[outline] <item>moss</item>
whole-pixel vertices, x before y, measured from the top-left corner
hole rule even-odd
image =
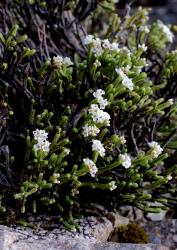
[[[135,223],[128,224],[130,225],[120,227],[111,237],[110,241],[115,241],[121,243],[149,243],[149,238],[147,234],[142,227]]]

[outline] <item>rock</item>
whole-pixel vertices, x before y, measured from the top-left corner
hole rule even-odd
[[[107,242],[99,242],[95,240],[79,239],[73,239],[65,237],[58,237],[58,239],[54,240],[51,239],[47,237],[43,238],[45,239],[40,239],[40,238],[37,240],[32,237],[27,238],[23,238],[23,234],[22,233],[18,233],[14,231],[10,228],[4,226],[0,226],[0,242],[1,250],[32,250],[30,249],[37,250],[92,250],[146,250],[168,250],[168,248],[158,245],[149,244],[145,245],[137,244],[123,244]]]
[[[149,213],[145,216],[152,221],[161,221],[165,219],[167,212],[168,211],[163,211],[159,213]]]
[[[160,221],[164,219],[165,219],[167,212],[168,211],[163,210],[159,213],[147,213],[146,217],[152,221]],[[159,202],[150,202],[149,205],[151,205],[155,207],[163,207],[163,204]]]
[[[94,238],[98,241],[107,241],[107,240],[112,233],[115,229],[121,226],[127,225],[129,223],[129,219],[123,217],[117,213],[109,213],[107,216],[102,218],[103,221],[95,226],[92,233],[93,238]]]
[[[173,239],[177,232],[177,224],[174,220],[169,224],[165,224],[164,226],[166,230],[161,238],[160,235],[160,231],[157,230],[157,228],[161,228],[159,224],[155,225],[149,225],[152,231],[150,235],[156,237],[156,241],[151,237],[152,242],[158,244],[122,244],[111,242],[106,242],[109,237],[114,230],[118,227],[129,223],[128,219],[119,215],[115,213],[110,213],[105,217],[101,218],[101,220],[95,217],[86,217],[79,221],[80,223],[80,229],[76,232],[70,232],[65,229],[60,225],[56,228],[51,231],[43,230],[42,229],[38,232],[34,233],[32,229],[19,227],[15,228],[11,228],[6,226],[0,225],[0,250],[44,250],[130,250],[167,250],[169,249],[160,245],[160,244],[164,243],[165,245],[172,246],[172,243],[169,244],[169,241],[173,242],[173,246],[177,247],[175,242],[176,238]],[[171,235],[169,228],[173,228]],[[153,230],[154,226],[156,229],[156,231]],[[166,238],[165,233],[166,233],[168,240]],[[150,232],[146,230],[148,233]],[[147,230],[147,223],[146,228]],[[170,236],[169,238],[168,233]]]
[[[99,226],[98,224],[93,230],[93,236],[96,240],[101,241],[105,241],[109,238],[110,234],[114,231],[114,227],[112,223],[107,219],[106,218],[102,224],[101,222]]]
[[[135,207],[128,205],[130,206],[126,205],[127,206],[123,205],[125,206],[121,206],[119,210],[120,214],[125,217],[129,219],[129,220],[135,222],[133,221],[137,221],[143,219],[144,216],[142,211],[139,209]]]
[[[125,226],[129,224],[129,219],[120,215],[121,214],[115,213],[109,213],[108,217],[111,222],[112,222],[114,229],[115,229],[121,226]]]
[[[167,220],[159,221],[143,221],[139,224],[145,229],[146,232],[149,236],[150,242],[156,244],[160,244],[168,246],[171,249],[176,249],[177,247],[177,220],[175,219],[165,219]]]

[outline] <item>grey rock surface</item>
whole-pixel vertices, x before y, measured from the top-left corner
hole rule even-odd
[[[30,249],[37,250],[168,250],[168,248],[158,245],[149,244],[145,245],[137,244],[124,244],[105,242],[99,242],[93,239],[92,240],[84,239],[73,239],[69,238],[66,236],[62,236],[57,239],[54,240],[48,237],[41,239],[39,238],[37,239],[31,236],[25,235],[21,233],[17,232],[14,232],[13,230],[6,227],[0,226],[0,249],[3,250],[32,250]]]
[[[108,238],[114,229],[119,226],[128,224],[129,220],[123,217],[118,214],[110,213],[107,217],[103,217],[101,221],[96,218],[97,217],[91,216],[78,221],[80,224],[80,228],[78,231],[70,232],[66,231],[65,229],[58,225],[58,227],[50,231],[41,229],[37,232],[35,232],[31,229],[22,227],[18,227],[14,228],[9,227],[0,225],[0,250],[167,250],[169,249],[160,245],[150,244],[140,245],[142,244],[122,244],[110,242],[106,242]]]
[[[78,242],[82,242],[84,249],[91,249],[87,245],[90,241],[97,242],[106,242],[110,235],[114,230],[116,228],[122,225],[127,225],[129,222],[129,220],[115,213],[108,213],[107,217],[103,217],[99,220],[97,217],[91,216],[76,220],[75,222],[79,225],[79,229],[74,231],[68,231],[60,224],[56,225],[52,230],[45,230],[41,229],[37,231],[19,226],[12,228],[0,225],[0,250],[17,250],[40,249],[64,249],[64,244],[66,245],[74,239],[72,247],[65,249],[83,249],[80,247],[75,248],[75,244],[81,244]],[[42,223],[42,218],[39,218],[39,222]],[[88,243],[83,243],[87,241],[89,239]]]
[[[155,244],[162,244],[169,247],[169,249],[174,250],[176,250],[177,248],[177,219],[164,219],[166,220],[158,221],[145,221],[141,222],[141,225],[145,230],[148,234],[151,242]]]

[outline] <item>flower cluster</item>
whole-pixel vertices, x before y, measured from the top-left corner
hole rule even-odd
[[[171,98],[172,99],[168,99],[169,104],[172,105],[174,104],[174,100]]]
[[[123,71],[121,68],[116,68],[116,73],[119,74],[122,80],[122,84],[131,91],[133,90],[134,86],[134,85],[131,79],[128,77],[127,76]]]
[[[114,51],[119,52],[120,50],[118,46],[118,43],[115,42],[111,43],[108,39],[104,39],[103,41],[102,39],[102,47],[111,50],[109,51]]]
[[[163,149],[157,142],[153,141],[151,142],[149,142],[148,145],[151,149],[153,151],[151,153],[153,158],[157,158],[163,151]]]
[[[47,139],[48,139],[48,133],[43,130],[35,129],[37,130],[33,131],[34,138],[37,142],[34,146],[34,148],[37,152],[37,150],[41,150],[45,152],[49,152],[50,148],[49,149],[50,143]]]
[[[91,104],[91,106],[89,110],[88,111],[92,118],[95,123],[100,124],[106,126],[110,126],[110,115],[106,112],[100,109],[97,104]]]
[[[83,160],[85,167],[86,165],[89,169],[90,174],[92,177],[96,177],[95,176],[98,170],[95,163],[91,160],[88,158],[84,158]]]
[[[147,34],[148,32],[149,34],[150,30],[148,26],[147,25],[143,25],[138,29],[141,31]]]
[[[166,37],[166,38],[168,41],[168,42],[172,43],[173,41],[174,36],[170,29],[169,30],[168,26],[165,25],[162,21],[158,20],[157,23],[158,26],[162,31]]]
[[[57,55],[59,56],[54,56],[53,59],[53,66],[57,68],[60,68],[64,65],[69,66],[73,65],[73,63],[69,57],[64,57]]]
[[[60,174],[58,173],[54,173],[52,177],[49,179],[53,182],[52,183],[56,184],[60,184],[60,179],[59,181]]]
[[[100,131],[100,129],[95,125],[90,126],[86,124],[86,125],[83,126],[83,130],[82,133],[84,137],[89,137],[89,136],[93,137],[97,136],[97,135]]]
[[[106,156],[105,155],[105,149],[102,144],[99,140],[92,140],[92,144],[93,142],[92,147],[92,151],[95,151],[102,157]]]
[[[108,104],[107,98],[106,100],[105,98],[104,100],[103,95],[105,95],[105,91],[101,89],[97,89],[93,94],[94,98],[95,97],[99,104],[100,108],[100,109],[104,110],[102,109],[106,109],[105,108]]]
[[[125,144],[126,142],[126,140],[124,136],[121,136],[119,137],[120,141],[121,144]]]
[[[119,158],[123,167],[127,168],[126,169],[131,167],[132,163],[131,161],[131,157],[126,153],[124,154],[120,154]]]
[[[106,126],[109,126],[110,124],[110,115],[106,112],[101,109],[105,109],[108,104],[107,98],[106,100],[105,98],[104,100],[103,95],[105,95],[105,91],[101,89],[97,89],[93,94],[93,95],[96,99],[98,103],[98,104],[91,104],[91,106],[89,110],[88,111],[93,121],[92,122],[96,123],[96,125],[90,125],[90,126],[87,124],[83,126],[83,132],[82,132],[84,137],[88,137],[89,136],[93,137],[97,136],[100,131],[100,129],[96,126],[97,124]],[[102,157],[106,156],[105,155],[105,149],[101,142],[101,141],[94,139],[96,140],[92,140],[92,151],[96,152]],[[83,159],[85,166],[87,162],[87,165],[92,166],[88,169],[90,169],[90,172],[91,176],[95,176],[97,168],[94,162],[91,160],[87,158]]]
[[[92,52],[99,56],[104,52],[104,49],[109,49],[107,50],[112,51],[119,52],[120,50],[118,45],[119,44],[115,42],[111,43],[108,39],[101,40],[100,38],[96,38],[92,35],[87,35],[84,40],[85,45],[91,45],[92,47]]]
[[[144,44],[140,44],[139,43],[138,48],[144,51],[144,53],[147,49],[147,46]]]
[[[111,181],[109,184],[110,188],[110,191],[112,191],[116,189],[117,188],[116,183],[115,181]]]
[[[66,156],[70,154],[70,149],[66,148],[65,147],[63,151]]]
[[[101,63],[97,58],[93,64],[95,68],[97,68],[101,66]]]
[[[94,38],[94,37],[93,35],[90,35],[86,36],[86,37],[84,41],[85,45],[90,45],[91,43],[92,47],[92,52],[99,56],[100,55],[104,52],[103,51],[101,44],[101,40],[98,38]]]

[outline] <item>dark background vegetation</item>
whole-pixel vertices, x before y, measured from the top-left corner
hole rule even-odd
[[[135,8],[139,6],[148,7],[150,7],[152,10],[150,14],[150,21],[153,21],[158,19],[162,20],[166,23],[177,24],[177,0],[125,0],[119,0],[118,4],[117,2],[118,13],[122,16],[124,15],[124,11],[127,4],[130,4],[132,8]]]

